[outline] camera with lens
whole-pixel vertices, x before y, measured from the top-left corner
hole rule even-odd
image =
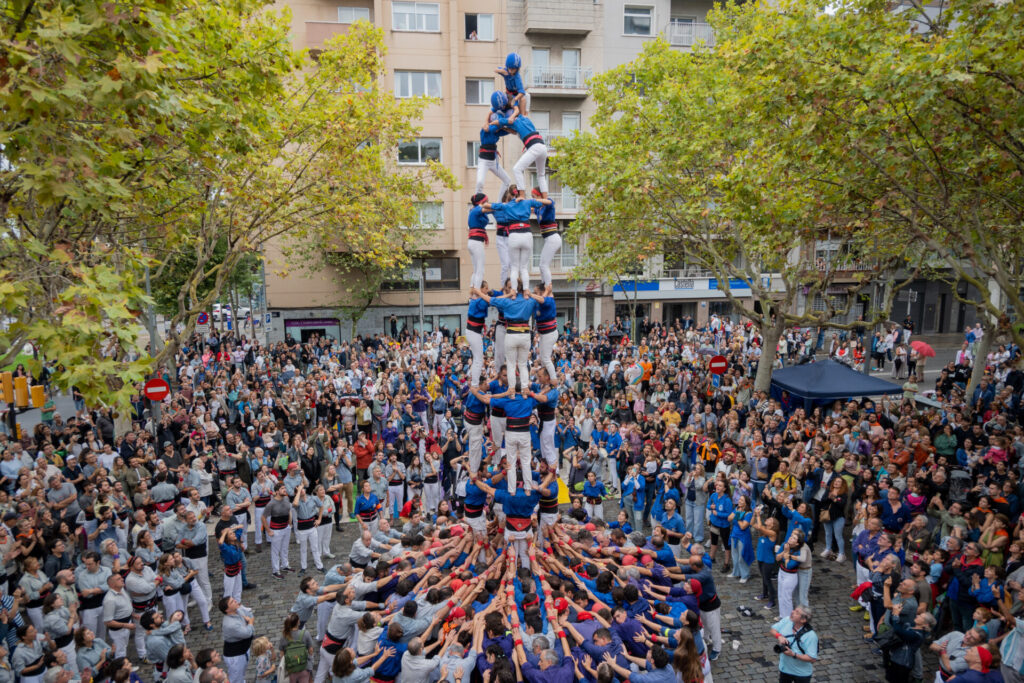
[[[781,654],[785,652],[789,647],[776,643],[773,647],[773,651],[777,654]]]

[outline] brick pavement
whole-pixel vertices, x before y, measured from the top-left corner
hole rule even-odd
[[[885,680],[880,656],[872,655],[870,646],[863,641],[863,614],[849,612],[853,575],[852,564],[821,560],[815,553],[810,595],[812,607],[815,611],[814,626],[820,637],[820,662],[815,668],[814,681],[840,681],[844,683],[872,683]],[[760,580],[755,571],[746,585],[725,576],[716,568],[715,577],[722,603],[722,627],[732,632],[723,635],[723,652],[712,668],[715,683],[754,683],[778,680],[778,657],[772,651],[773,640],[766,634],[778,617],[777,610],[767,611],[754,598],[760,590]],[[297,571],[280,580],[271,576],[268,546],[262,552],[249,554],[247,576],[258,588],[243,592],[243,603],[255,611],[257,636],[267,636],[276,644],[282,622],[297,593],[301,576]],[[193,654],[206,647],[221,648],[221,613],[214,607],[211,611],[214,631],[207,633],[198,621],[198,611],[192,607],[193,630],[186,639]],[[341,533],[335,532],[332,543],[337,562],[342,561],[357,535],[357,524],[345,523]],[[218,553],[211,543],[210,567],[214,577],[211,581],[216,603],[222,586],[221,564]],[[929,656],[925,661],[926,682],[934,677],[935,659]],[[293,541],[290,553],[293,568],[298,569],[298,548]],[[750,607],[755,614],[748,618],[736,612],[740,604]],[[151,667],[141,667],[139,672],[147,682],[151,680]],[[617,505],[609,501],[606,518],[612,519]],[[310,561],[310,569],[316,578],[322,579],[323,573],[315,572]],[[245,680],[255,679],[251,667]]]

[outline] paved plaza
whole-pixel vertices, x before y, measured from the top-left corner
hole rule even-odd
[[[871,653],[870,644],[864,641],[862,613],[850,613],[853,564],[822,560],[815,554],[810,596],[815,615],[813,624],[820,637],[820,663],[815,666],[814,681],[837,681],[865,683],[885,680],[881,657]],[[723,652],[712,668],[715,683],[751,683],[778,680],[778,656],[772,652],[773,641],[767,631],[778,617],[777,610],[765,610],[755,598],[761,585],[755,572],[746,585],[725,577],[716,569],[715,578],[722,604],[723,640]],[[250,544],[247,578],[258,586],[243,593],[243,603],[255,611],[257,636],[268,636],[275,644],[280,636],[280,627],[297,593],[302,576],[299,572],[298,547],[293,541],[290,556],[295,572],[280,580],[271,576],[269,546],[260,554]],[[212,609],[214,630],[208,634],[199,625],[186,638],[193,653],[205,647],[222,648],[219,610]],[[342,533],[335,532],[332,543],[337,562],[343,561],[357,534],[356,523],[344,523]],[[223,583],[218,551],[211,546],[210,565],[216,602]],[[925,658],[926,680],[933,678],[936,664],[934,657]],[[617,502],[606,502],[606,518],[614,518]],[[754,613],[752,617],[743,617],[736,609],[747,605]],[[310,571],[319,581],[324,575],[310,566]],[[150,677],[149,666],[139,671]],[[254,680],[251,667],[246,680]]]

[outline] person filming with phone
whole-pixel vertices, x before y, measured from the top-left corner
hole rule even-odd
[[[772,626],[770,634],[778,641],[773,650],[780,655],[779,671],[780,669],[779,683],[810,683],[813,673],[813,665],[818,659],[818,636],[811,626],[811,608],[804,606],[797,606],[791,612],[789,618],[783,618]]]

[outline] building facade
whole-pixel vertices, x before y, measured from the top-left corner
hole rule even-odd
[[[466,245],[466,220],[475,186],[479,130],[488,115],[490,93],[504,85],[495,71],[510,51],[523,56],[523,79],[531,95],[530,117],[548,142],[587,129],[594,106],[588,94],[587,81],[593,74],[632,60],[647,42],[661,35],[682,50],[714,41],[705,17],[712,3],[706,0],[639,2],[576,0],[451,0],[444,2],[414,2],[403,0],[278,0],[292,11],[292,35],[298,47],[318,50],[331,36],[345,32],[357,20],[367,20],[384,30],[389,80],[397,98],[429,94],[440,101],[423,113],[421,137],[396,149],[398,164],[414,166],[436,158],[454,172],[462,188],[438,191],[435,201],[420,204],[420,229],[428,231],[424,259],[413,264],[409,281],[389,284],[354,328],[340,312],[341,296],[331,278],[285,263],[276,245],[267,245],[266,289],[271,339],[306,338],[313,332],[346,339],[353,335],[389,331],[392,314],[399,329],[419,329],[421,314],[426,330],[444,325],[453,331],[463,327],[472,265]],[[565,243],[551,267],[560,325],[570,320],[583,327],[610,321],[636,298],[597,280],[569,278],[580,257],[576,247]],[[666,288],[664,296],[632,302],[645,316],[670,321],[687,313],[700,322],[712,312],[729,313],[720,293],[698,276],[692,288]],[[563,232],[575,217],[578,199],[552,176],[549,188]],[[502,163],[509,175],[522,150],[517,137],[509,135],[498,145]],[[487,273],[493,286],[500,268],[493,238],[487,250]],[[489,174],[483,191],[495,200],[500,185],[496,178]],[[532,277],[537,279],[542,239],[536,236]]]

